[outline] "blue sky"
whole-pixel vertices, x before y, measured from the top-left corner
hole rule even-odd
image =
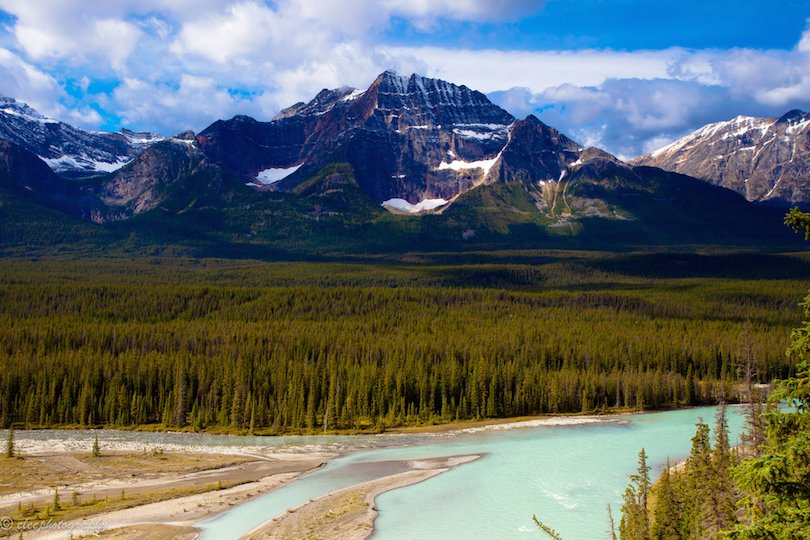
[[[745,115],[777,116],[792,108],[810,109],[810,2],[791,0],[769,3],[759,1],[523,0],[193,0],[111,0],[103,3],[80,0],[0,0],[0,93],[27,102],[45,114],[89,128],[150,130],[168,133],[202,129],[216,119],[243,113],[265,120],[293,102],[309,99],[323,87],[366,86],[385,68],[441,78],[481,90],[518,117],[532,113],[586,145],[596,145],[625,158],[645,153],[709,122]]]
[[[386,41],[399,44],[443,45],[449,47],[519,49],[578,49],[582,48],[657,49],[675,46],[691,48],[723,48],[740,47],[789,49],[793,47],[806,26],[806,19],[810,14],[806,1],[782,0],[771,6],[760,0],[716,1],[681,0],[677,2],[649,0],[552,0],[516,20],[496,23],[452,22],[426,33],[412,30],[403,18],[385,32]]]

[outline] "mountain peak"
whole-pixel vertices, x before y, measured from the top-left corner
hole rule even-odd
[[[704,179],[712,183],[735,191],[752,201],[779,201],[792,204],[810,200],[810,193],[806,184],[807,172],[810,168],[810,152],[805,143],[807,135],[810,131],[810,115],[800,110],[791,110],[777,119],[746,116],[738,116],[730,120],[709,124],[666,146],[633,161],[637,165],[648,165]]]
[[[410,77],[402,74],[392,69],[388,69],[379,74],[375,81],[390,80],[408,81],[414,75],[413,73]]]
[[[315,97],[308,103],[300,102],[281,110],[272,120],[278,120],[295,116],[320,116],[331,110],[335,105],[343,101],[351,101],[364,92],[352,87],[345,86],[334,89],[323,89],[317,93]]]
[[[810,115],[807,113],[798,109],[794,109],[789,111],[780,117],[777,121],[778,123],[791,124],[802,122],[807,119]]]
[[[116,170],[128,163],[148,146],[165,138],[151,133],[137,133],[124,129],[117,133],[84,130],[45,116],[26,104],[9,97],[2,97],[0,101],[0,139],[12,142],[41,158],[53,171],[73,177],[91,176],[101,173],[108,173]]]
[[[46,117],[25,103],[19,102],[13,98],[7,97],[0,97],[0,112],[17,116],[43,123],[58,123],[57,121]]]

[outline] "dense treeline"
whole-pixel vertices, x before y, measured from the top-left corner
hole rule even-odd
[[[542,264],[460,264],[250,263],[156,259],[145,261],[0,261],[0,420],[30,427],[65,425],[162,426],[266,432],[379,428],[407,424],[560,412],[598,411],[613,407],[652,408],[733,399],[742,340],[757,354],[762,381],[789,373],[783,351],[797,310],[792,301],[796,280],[745,281],[719,278],[653,278],[606,272],[587,261],[563,262],[559,256],[542,255]]]

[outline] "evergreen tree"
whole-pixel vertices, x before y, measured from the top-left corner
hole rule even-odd
[[[701,527],[702,535],[706,538],[720,538],[724,532],[731,528],[735,522],[735,503],[736,497],[731,474],[732,456],[728,438],[728,430],[726,418],[726,403],[721,403],[717,413],[715,429],[715,443],[711,453],[711,460],[709,474],[704,480],[706,488],[706,494]]]
[[[766,439],[759,456],[744,460],[736,467],[735,477],[744,494],[740,504],[746,512],[746,523],[737,527],[731,535],[735,538],[807,538],[810,530],[810,321],[806,321],[793,332],[787,354],[798,362],[796,375],[781,382],[769,400],[772,405],[765,416],[766,428]],[[805,233],[805,239],[810,239],[810,214],[792,208],[784,222],[796,231]],[[810,294],[802,304],[806,316],[810,316]],[[787,403],[787,408],[780,409],[779,404]]]
[[[758,368],[752,342],[752,325],[749,320],[743,328],[741,339],[741,352],[738,363],[738,378],[744,383],[746,391],[745,399],[746,403],[745,414],[745,429],[740,438],[746,454],[758,456],[765,439],[765,426],[763,416],[764,409],[763,404],[763,391],[755,386],[755,379],[758,375]]]
[[[650,491],[650,468],[647,464],[647,456],[645,451],[642,447],[638,459],[638,467],[636,473],[630,476],[630,483],[626,489],[623,499],[622,516],[619,526],[619,535],[622,540],[646,540],[650,538],[650,531],[648,509],[648,499]]]
[[[653,523],[651,531],[651,535],[654,540],[677,540],[684,537],[684,533],[681,523],[681,510],[675,486],[672,481],[671,466],[668,458],[663,473],[654,488],[656,502],[654,508]]]
[[[562,540],[560,534],[554,529],[541,521],[533,513],[532,519],[540,530],[553,540]]]
[[[94,441],[92,447],[92,456],[95,457],[100,457],[100,446],[99,442],[98,435],[96,432],[94,439]]]

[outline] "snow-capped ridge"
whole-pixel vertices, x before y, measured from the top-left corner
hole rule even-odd
[[[57,173],[77,173],[82,176],[114,172],[129,163],[138,155],[151,145],[166,139],[161,135],[145,132],[138,133],[125,129],[116,133],[85,130],[57,120],[46,117],[26,104],[4,96],[0,101],[0,139],[14,143],[35,154],[46,162]]]
[[[777,119],[741,115],[729,120],[708,124],[673,142],[633,161],[634,164],[649,165],[701,178],[736,191],[752,201],[776,200],[794,203],[810,200],[810,193],[805,186],[810,169],[810,147],[806,138],[810,130],[810,115],[799,110],[791,110]]]

